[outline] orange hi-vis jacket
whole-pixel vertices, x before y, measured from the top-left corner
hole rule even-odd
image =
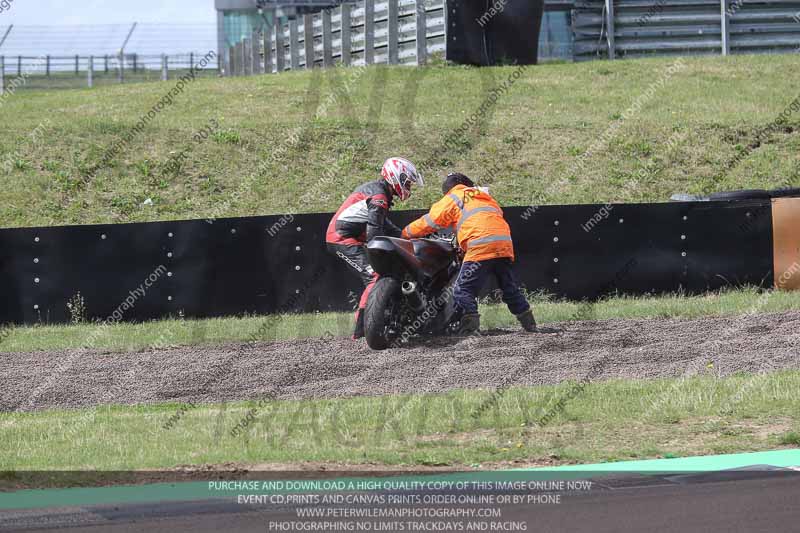
[[[436,231],[454,227],[459,244],[466,253],[464,261],[481,261],[499,258],[507,258],[514,259],[514,252],[510,229],[503,216],[502,210],[497,202],[487,193],[476,187],[467,187],[463,185],[456,185],[440,200],[433,205],[429,213],[411,223],[402,230],[402,238],[417,238],[425,236]]]

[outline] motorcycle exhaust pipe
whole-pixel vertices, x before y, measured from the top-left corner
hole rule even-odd
[[[417,286],[416,282],[404,281],[401,287],[402,293],[407,299],[410,305],[414,311],[421,311],[424,307],[424,303],[420,294],[417,290]]]

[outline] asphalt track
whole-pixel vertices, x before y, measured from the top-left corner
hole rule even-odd
[[[800,310],[788,312],[686,320],[668,319],[583,321],[554,325],[555,333],[527,334],[517,331],[495,331],[481,337],[437,339],[379,352],[369,350],[365,343],[342,338],[196,346],[123,353],[77,350],[25,353],[0,353],[0,374],[5,379],[0,391],[0,411],[26,411],[53,408],[77,408],[106,404],[129,404],[175,402],[213,402],[269,398],[288,399],[341,397],[420,392],[439,392],[460,388],[489,388],[556,383],[569,379],[660,378],[712,372],[721,376],[739,372],[762,372],[800,368]]]
[[[597,533],[654,531],[663,532],[727,531],[732,532],[777,531],[797,531],[800,514],[796,504],[800,499],[800,479],[796,473],[763,472],[723,472],[687,475],[630,475],[599,479],[591,491],[579,493],[564,493],[559,504],[523,504],[502,506],[502,521],[524,523],[527,531],[568,531]],[[270,523],[297,521],[296,509],[283,507],[247,506],[224,500],[155,504],[108,505],[92,507],[0,512],[0,531],[99,531],[116,533],[140,531],[151,532],[280,531]],[[409,531],[389,527],[381,531]],[[466,523],[459,520],[447,520],[450,524]]]

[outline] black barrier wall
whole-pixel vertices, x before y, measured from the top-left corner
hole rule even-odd
[[[324,238],[330,213],[226,219],[0,230],[0,283],[4,296],[0,302],[0,323],[63,323],[72,319],[67,303],[80,293],[89,319],[144,320],[169,316],[208,317],[248,313],[269,314],[278,312],[348,310],[352,308],[350,293],[360,294],[361,286],[342,261],[326,252]],[[514,237],[518,276],[527,289],[572,299],[592,299],[611,291],[639,294],[677,291],[698,292],[738,284],[773,285],[771,205],[768,200],[650,204],[549,206],[535,208],[513,207],[504,209]],[[403,226],[421,212],[393,212],[392,219]]]
[[[544,9],[544,0],[447,0],[447,59],[459,63],[483,66],[496,65],[529,65],[537,63],[539,37]]]

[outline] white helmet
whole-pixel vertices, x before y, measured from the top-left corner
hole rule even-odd
[[[392,188],[395,194],[402,201],[409,199],[413,184],[423,187],[424,183],[423,176],[409,160],[398,157],[394,157],[386,160],[382,168],[381,174],[384,179]]]

